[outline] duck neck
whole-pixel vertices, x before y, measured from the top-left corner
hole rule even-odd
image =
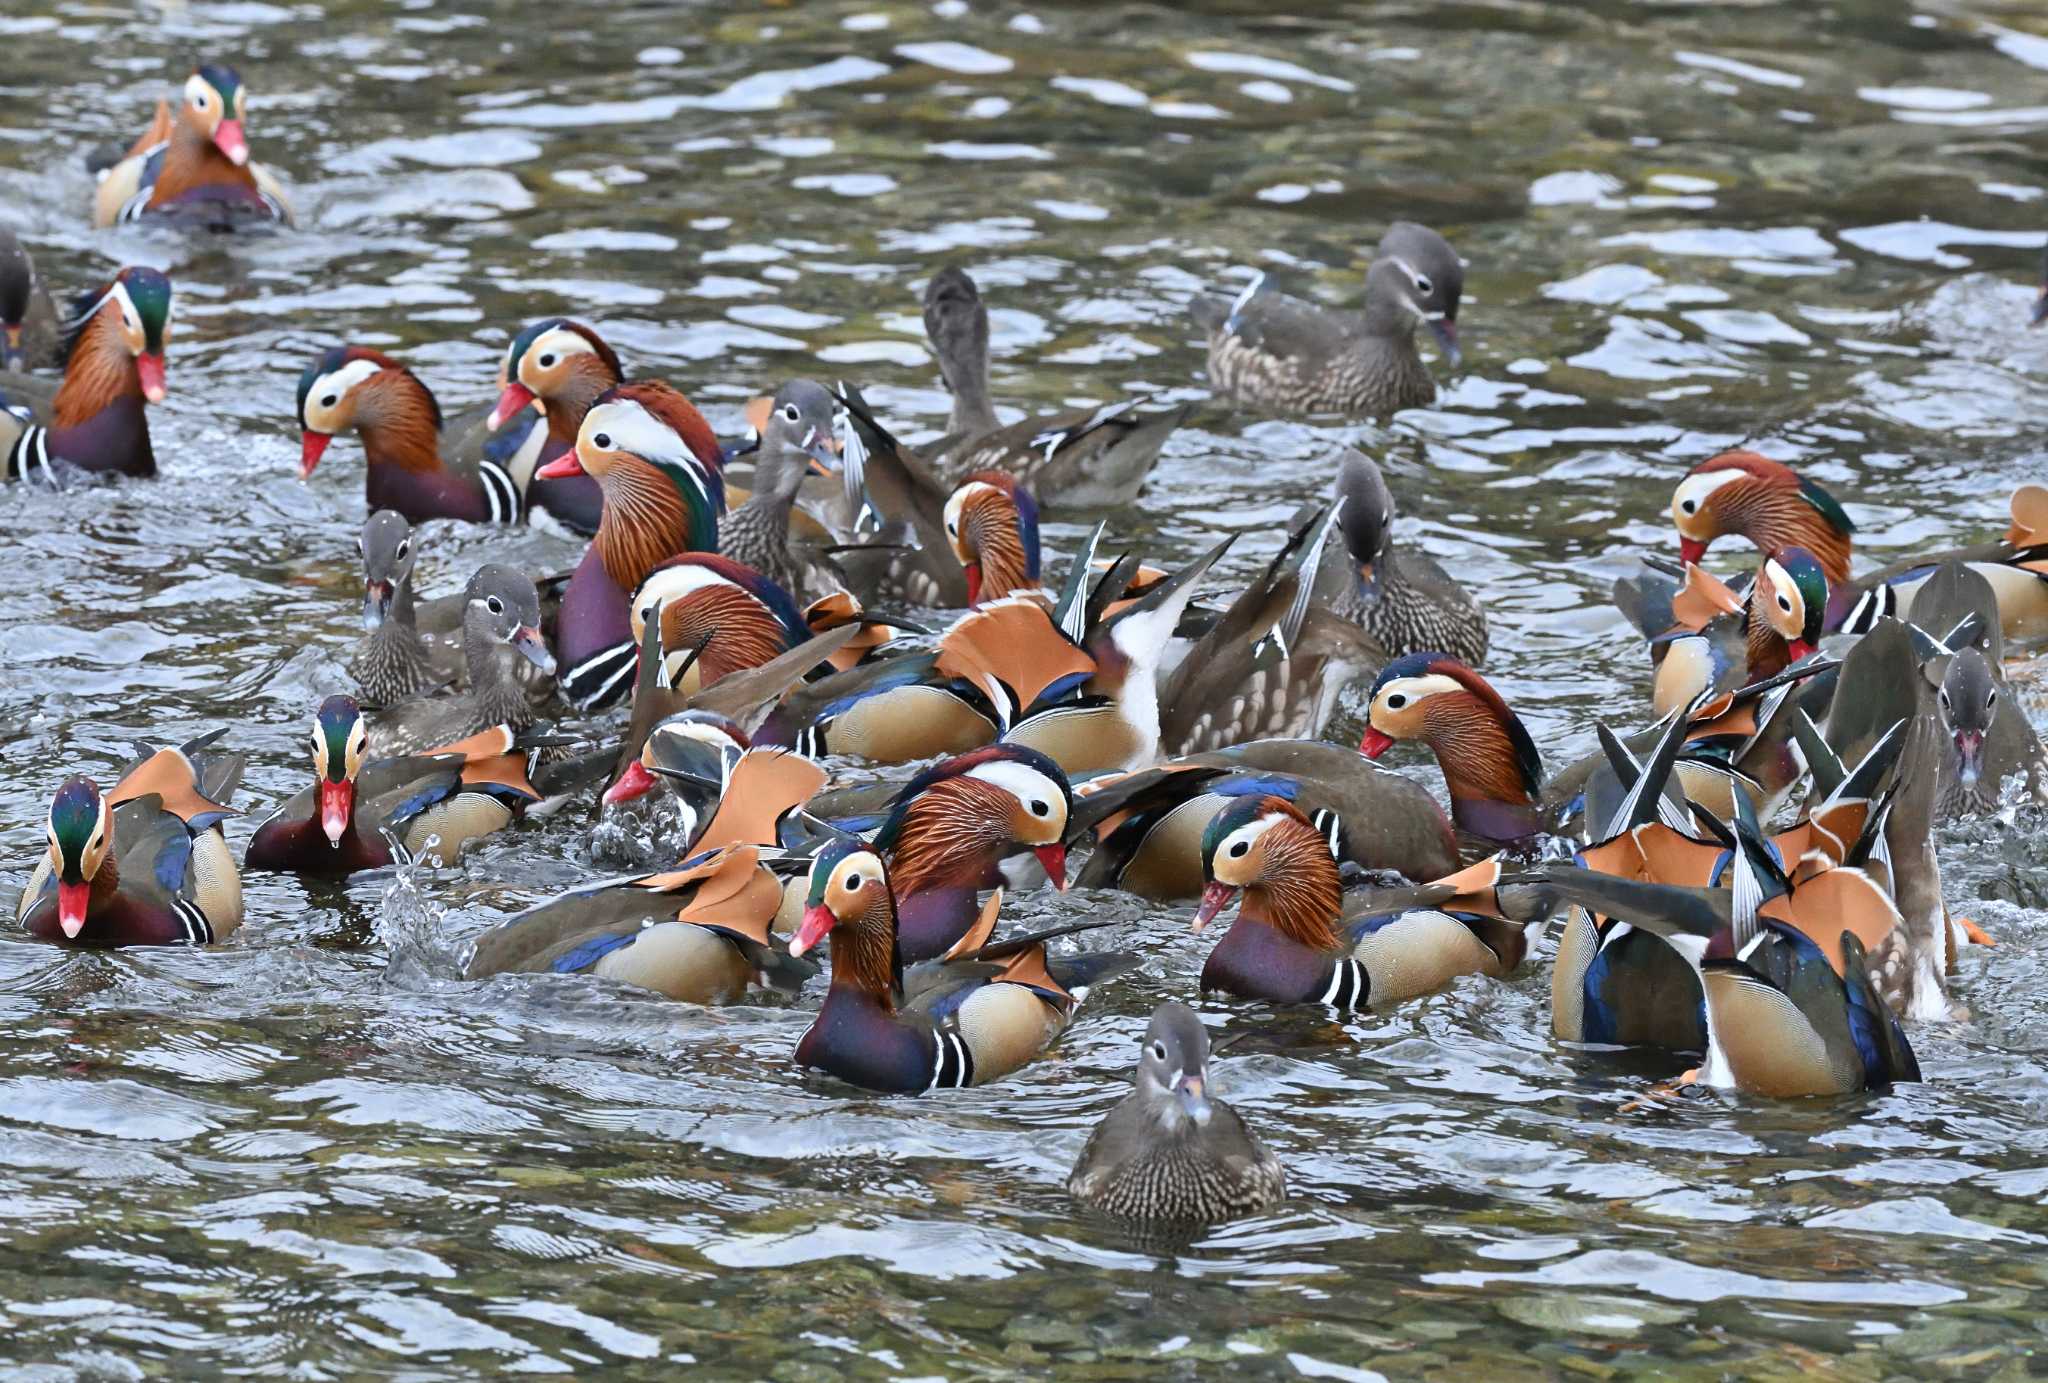
[[[1748,679],[1752,682],[1781,673],[1790,663],[1790,650],[1787,641],[1769,622],[1763,612],[1757,591],[1753,590],[1745,608],[1745,634]]]
[[[978,507],[969,527],[970,542],[981,569],[980,597],[983,601],[998,599],[1039,584],[1031,574],[1031,565],[1014,506],[1007,504]]]
[[[1849,582],[1851,535],[1839,529],[1804,496],[1796,483],[1772,483],[1751,477],[1723,485],[1711,498],[1724,531],[1744,537],[1766,554],[1785,547],[1803,547],[1812,552],[1823,568],[1831,588],[1838,588]]]
[[[1300,944],[1320,950],[1334,950],[1340,945],[1335,926],[1340,916],[1341,883],[1335,861],[1323,839],[1311,827],[1291,821],[1268,832],[1266,839],[1267,862],[1257,882],[1244,888],[1239,919],[1263,923]]]
[[[1007,822],[1013,799],[1001,789],[976,779],[956,778],[932,785],[907,803],[888,863],[894,893],[899,902],[929,888],[990,888],[999,882],[998,862],[1010,839]]]
[[[532,712],[525,691],[519,686],[510,664],[518,655],[506,646],[478,629],[465,626],[463,644],[471,697],[480,725],[508,724],[522,728],[531,722]]]
[[[986,356],[969,348],[941,357],[941,373],[952,395],[952,405],[947,432],[969,437],[984,435],[997,429],[1000,424],[991,402],[988,387],[989,364]]]
[[[1533,833],[1539,788],[1524,766],[1521,748],[1494,709],[1469,691],[1431,697],[1427,703],[1424,737],[1436,756],[1452,802],[1454,820],[1460,827],[1491,839],[1513,839]]]
[[[661,609],[663,647],[683,650],[703,645],[696,667],[700,687],[713,684],[728,674],[760,666],[786,651],[784,628],[750,594],[728,585],[704,588],[684,598],[670,601]]]
[[[594,544],[609,577],[621,590],[631,593],[637,589],[654,567],[667,558],[692,550],[693,531],[697,528],[693,506],[676,484],[659,467],[635,457],[628,457],[608,470],[599,482],[602,490],[602,512]],[[716,550],[715,536],[706,550]]]
[[[831,973],[829,989],[836,994],[855,993],[892,1013],[895,1008],[895,996],[900,987],[900,967],[897,961],[895,909],[893,903],[886,896],[864,915],[834,927],[829,938]]]
[[[117,305],[107,302],[84,327],[67,364],[64,379],[52,403],[53,421],[58,429],[79,427],[123,399],[131,399],[139,406],[143,401],[142,385],[134,360],[121,336]]]
[[[445,469],[439,450],[436,404],[426,386],[408,371],[389,368],[364,381],[356,390],[354,422],[370,466],[389,465],[413,473],[436,473]]]

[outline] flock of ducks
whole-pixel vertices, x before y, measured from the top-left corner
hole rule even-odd
[[[990,398],[988,312],[970,275],[950,266],[930,277],[922,310],[954,411],[939,442],[906,447],[851,385],[792,380],[750,407],[751,438],[729,447],[677,389],[634,374],[589,323],[549,317],[512,335],[491,405],[454,418],[399,359],[341,344],[307,365],[296,392],[303,476],[352,436],[365,467],[363,636],[341,690],[312,711],[306,788],[258,824],[237,867],[224,832],[243,764],[218,732],[176,747],[146,747],[112,789],[73,775],[51,797],[48,848],[20,897],[19,927],[62,946],[208,945],[243,922],[242,869],[336,878],[411,860],[452,865],[471,842],[587,793],[612,812],[659,793],[681,822],[668,869],[589,882],[495,927],[474,945],[467,974],[591,974],[701,1004],[806,987],[829,955],[829,983],[794,1051],[798,1062],[870,1091],[913,1093],[998,1081],[1039,1055],[1135,956],[1051,945],[1100,921],[1001,935],[1005,890],[1068,884],[1068,849],[1089,850],[1072,884],[1194,903],[1195,933],[1236,909],[1203,966],[1201,988],[1253,1001],[1351,1008],[1399,1004],[1466,975],[1513,976],[1554,921],[1553,1021],[1560,1040],[1668,1049],[1674,1078],[1782,1098],[1843,1094],[1921,1077],[1901,1019],[1945,1018],[1958,947],[1988,938],[1946,911],[1931,834],[1941,822],[2044,793],[2043,750],[2005,686],[2005,648],[2048,633],[2048,489],[2022,486],[2005,535],[1856,575],[1851,520],[1821,485],[1749,450],[1696,464],[1675,485],[1676,562],[1652,556],[1614,594],[1646,642],[1644,725],[1557,769],[1484,675],[1488,620],[1453,577],[1395,536],[1395,500],[1370,457],[1344,450],[1265,568],[1239,591],[1204,588],[1229,539],[1172,571],[1114,550],[1102,525],[1053,586],[1039,537],[1042,513],[1127,506],[1187,412],[1116,404],[1002,426]],[[1250,407],[1375,417],[1434,399],[1417,327],[1455,364],[1464,264],[1436,231],[1400,222],[1377,245],[1359,313],[1335,312],[1254,284],[1195,306],[1215,389]],[[23,249],[0,241],[0,449],[9,479],[64,486],[81,473],[153,475],[146,406],[164,398],[172,284],[153,268],[127,267],[59,323]],[[1259,1209],[1284,1195],[1282,1168],[1210,1088],[1208,1031],[1186,1006],[1166,1003],[1147,1030],[1132,1091],[1093,1134],[1069,1184],[1081,1201],[1130,1219],[1202,1223]],[[125,156],[104,160],[93,216],[206,228],[292,220],[282,189],[249,158],[243,83],[230,68],[205,65]],[[457,592],[428,599],[413,589],[426,520],[511,524],[538,516],[590,539],[573,572],[536,574],[489,562]],[[1433,753],[1449,804],[1373,762],[1403,740]],[[1368,729],[1358,750],[1317,738],[1347,686],[1367,685]],[[925,765],[904,783],[832,788],[826,759]],[[1725,582],[1699,564],[1725,538],[1753,546],[1756,562]],[[922,625],[895,611],[964,610]]]

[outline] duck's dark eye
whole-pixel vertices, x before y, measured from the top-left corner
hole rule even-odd
[[[857,891],[863,886],[863,876],[856,872],[846,877],[845,886],[848,890]]]
[[[592,439],[594,446],[601,450],[611,450],[612,442],[608,434],[601,432],[594,435]]]
[[[1781,594],[1777,597],[1777,602],[1780,609],[1785,612],[1790,613],[1793,607],[1791,601],[1785,596]]]
[[[486,607],[490,614],[494,616],[503,615],[505,608],[503,601],[495,596],[487,598]]]
[[[1433,282],[1426,276],[1418,274],[1414,279],[1415,286],[1418,292],[1426,296],[1433,292]]]
[[[1681,502],[1681,510],[1688,515],[1693,514],[1697,512],[1698,504],[1696,500],[1688,499]]]
[[[1951,699],[1949,694],[1944,688],[1939,694],[1939,703],[1942,710],[1946,713],[1951,708]]]
[[[556,357],[551,353],[540,355],[538,362],[539,366],[544,369],[552,368],[556,362]]]
[[[204,110],[207,105],[207,97],[202,93],[195,93],[192,100],[195,109]]]
[[[1163,1043],[1156,1041],[1150,1045],[1150,1053],[1155,1060],[1163,1062],[1167,1059],[1167,1052]]]
[[[405,559],[409,552],[409,539],[401,542],[396,549],[396,557],[400,560]]]
[[[799,421],[800,415],[797,406],[792,403],[786,403],[781,411],[783,416],[789,423],[795,423]]]
[[[332,393],[322,396],[319,404],[324,408],[332,408],[336,406],[338,402],[338,395]]]
[[[1404,694],[1396,693],[1387,697],[1385,704],[1388,709],[1397,711],[1404,708],[1408,703],[1408,697]]]
[[[1993,689],[1987,695],[1985,704],[1987,711],[1995,707],[1998,697],[1997,691]]]
[[[1048,816],[1050,811],[1049,805],[1045,801],[1033,799],[1028,805],[1033,816],[1042,818]]]
[[[1231,847],[1229,853],[1233,858],[1239,858],[1245,856],[1248,852],[1249,846],[1247,842],[1237,841]]]

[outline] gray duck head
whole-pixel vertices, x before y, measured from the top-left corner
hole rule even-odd
[[[1988,661],[1979,650],[1971,646],[1954,655],[1943,675],[1937,695],[1940,722],[1959,758],[1959,781],[1974,788],[1983,770],[1983,752],[1986,738],[1996,716],[2000,692]]]
[[[540,631],[540,602],[534,583],[525,574],[502,564],[487,564],[479,568],[465,588],[464,637],[466,649],[486,656],[496,645],[509,645],[543,673],[552,674],[557,664]]]
[[[368,518],[359,537],[365,587],[363,618],[365,630],[375,631],[398,609],[401,618],[409,621],[411,612],[411,576],[418,551],[410,524],[401,514],[391,510],[378,510]]]
[[[1403,328],[1416,319],[1427,323],[1453,366],[1461,361],[1456,325],[1464,278],[1464,264],[1440,234],[1414,222],[1397,222],[1382,236],[1367,282],[1367,314],[1371,320],[1375,305],[1375,277],[1381,264],[1391,261],[1397,272],[1378,276],[1382,311],[1394,311]]]
[[[1157,1123],[1169,1130],[1179,1130],[1191,1124],[1198,1128],[1206,1126],[1214,1112],[1207,1094],[1209,1044],[1206,1029],[1194,1012],[1184,1004],[1169,1001],[1157,1007],[1149,1024],[1134,1083]]]

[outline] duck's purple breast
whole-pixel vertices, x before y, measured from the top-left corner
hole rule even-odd
[[[1335,957],[1292,940],[1262,921],[1239,918],[1210,954],[1203,968],[1201,987],[1243,997],[1278,1002],[1308,1002],[1316,1000],[1328,989]]]
[[[630,621],[629,595],[610,577],[593,542],[572,575],[561,602],[556,631],[556,651],[564,693],[571,703],[587,709],[610,704],[629,692],[638,656]]]
[[[138,477],[154,477],[156,469],[143,400],[140,395],[122,395],[85,421],[71,428],[53,428],[49,435],[50,454],[82,470]]]
[[[885,1093],[922,1093],[930,1084],[935,1062],[935,1040],[931,1030],[906,1024],[885,1010],[871,994],[835,984],[796,1050],[798,1064],[821,1070],[857,1086]]]

